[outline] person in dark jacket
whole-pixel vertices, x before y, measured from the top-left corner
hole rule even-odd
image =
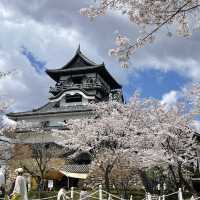
[[[2,184],[0,187],[0,199],[5,198],[5,188]]]
[[[8,194],[10,197],[14,189],[15,185],[15,179],[14,179],[11,184],[11,186],[8,192]]]

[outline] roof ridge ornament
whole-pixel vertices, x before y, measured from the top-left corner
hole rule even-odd
[[[80,42],[76,51],[76,53],[81,53],[80,46]]]

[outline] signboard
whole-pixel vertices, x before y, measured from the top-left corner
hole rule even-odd
[[[48,188],[51,190],[53,187],[53,180],[48,180]]]

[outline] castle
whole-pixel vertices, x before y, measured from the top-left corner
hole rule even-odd
[[[37,109],[34,109],[30,111],[14,113],[8,113],[7,116],[11,119],[18,122],[23,121],[28,124],[29,122],[36,128],[41,128],[46,130],[57,129],[62,129],[63,127],[62,123],[69,119],[85,117],[91,114],[91,110],[88,106],[89,103],[94,102],[110,101],[114,99],[123,102],[122,86],[115,80],[107,70],[104,63],[100,64],[97,64],[86,57],[81,51],[79,46],[75,54],[69,62],[59,69],[51,69],[45,70],[49,77],[55,81],[55,86],[49,89],[50,96],[48,102],[43,106]],[[69,186],[69,179],[78,178],[83,179],[87,178],[88,170],[88,165],[90,160],[86,153],[84,153],[78,157],[77,162],[70,165],[68,164],[62,167],[59,171],[69,178],[67,180]],[[33,145],[43,143],[56,145],[55,142],[55,138],[49,136],[48,132],[41,134],[37,134],[37,136],[29,130],[23,129],[25,130],[19,130],[17,134],[19,135],[20,143]]]

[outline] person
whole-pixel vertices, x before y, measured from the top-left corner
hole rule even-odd
[[[2,170],[2,168],[0,168],[0,199],[3,199],[5,195],[5,186],[4,188],[5,180],[5,176]]]
[[[68,196],[67,195],[67,191],[63,188],[61,188],[58,193],[57,198],[57,200],[67,200],[71,198]]]
[[[0,186],[4,185],[5,183],[5,174],[1,168],[0,169]]]
[[[24,200],[28,200],[27,191],[27,186],[25,178],[23,176],[23,168],[19,168],[14,171],[18,174],[17,175],[15,182],[14,188],[11,196],[13,197],[11,199],[15,200],[17,199]]]
[[[12,178],[11,181],[10,187],[8,191],[8,195],[10,198],[12,194],[14,189],[15,183],[15,179]]]
[[[0,199],[4,199],[5,197],[5,189],[4,185],[1,185],[0,188]]]
[[[80,200],[89,200],[89,194],[86,189],[86,185],[85,187],[84,185],[80,193]]]

